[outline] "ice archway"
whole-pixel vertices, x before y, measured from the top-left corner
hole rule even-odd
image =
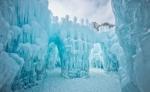
[[[93,46],[90,51],[89,58],[90,68],[94,68],[92,67],[97,68],[103,68],[104,66],[104,58],[102,49],[100,44],[99,43],[95,43],[94,45],[93,43]]]
[[[104,67],[106,71],[118,71],[119,67],[119,58],[121,57],[116,57],[117,55],[118,54],[114,52],[116,51],[112,51],[112,48],[116,48],[111,46],[113,46],[118,42],[117,38],[115,34],[114,28],[108,29],[110,28],[106,26],[106,27],[100,29],[101,32],[97,32],[94,28],[90,28],[89,26],[81,24],[74,23],[70,21],[69,25],[73,25],[71,26],[66,26],[68,30],[64,29],[60,29],[60,31],[56,31],[56,33],[52,36],[49,39],[49,43],[55,43],[55,45],[57,45],[59,51],[61,62],[62,66],[61,64],[62,75],[68,78],[87,77],[89,74],[89,62],[90,52],[93,47],[93,44],[97,43],[101,45],[101,49],[104,60],[103,63],[104,63],[103,67]],[[57,26],[58,28],[61,27],[62,24],[61,24]],[[119,50],[122,48],[115,47]],[[78,28],[74,28],[72,26],[75,26]],[[68,22],[69,22],[69,21],[65,21]],[[67,22],[66,24],[68,25]],[[112,38],[111,40],[109,39]],[[94,34],[94,38],[93,36]],[[119,45],[117,46],[119,47]],[[122,53],[121,51],[120,53]],[[93,55],[94,57],[94,54]]]

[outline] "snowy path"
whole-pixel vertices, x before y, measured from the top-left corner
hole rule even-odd
[[[54,73],[50,74],[50,77],[46,79],[42,84],[41,82],[41,85],[34,87],[31,89],[26,90],[25,92],[121,92],[120,83],[119,85],[119,80],[114,76],[109,76],[113,74],[107,74],[101,71],[95,70],[97,71],[93,70],[92,69],[90,76],[90,78],[84,79],[80,78],[74,79],[65,79],[60,76],[60,72],[56,71],[58,72],[52,72]]]

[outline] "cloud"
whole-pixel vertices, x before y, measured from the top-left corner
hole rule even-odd
[[[53,13],[54,16],[64,17],[67,14],[71,16],[72,17],[76,16],[81,19],[82,18],[86,18],[90,20],[91,21],[95,21],[99,23],[107,22],[115,24],[114,23],[114,17],[111,6],[111,0],[49,0],[49,8]]]

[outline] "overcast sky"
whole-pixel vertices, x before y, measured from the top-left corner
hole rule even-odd
[[[79,18],[86,18],[93,22],[94,21],[95,21],[101,24],[101,23],[108,22],[114,24],[115,21],[111,6],[111,0],[49,0],[49,8],[52,12],[54,16],[64,17],[67,14],[71,16],[71,17],[76,16]]]

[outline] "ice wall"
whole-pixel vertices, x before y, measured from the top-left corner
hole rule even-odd
[[[48,1],[46,0],[0,0],[0,60],[0,65],[4,66],[0,68],[1,73],[8,75],[6,80],[4,76],[0,76],[0,91],[3,91],[7,89],[13,90],[13,91],[21,89],[26,89],[34,86],[39,84],[41,80],[46,78],[49,71],[51,71],[57,66],[61,68],[61,75],[67,78],[72,78],[89,77],[89,59],[90,51],[92,48],[94,43],[98,43],[101,44],[105,63],[103,64],[106,71],[118,71],[119,66],[118,65],[118,61],[120,65],[123,58],[123,54],[122,49],[118,43],[117,36],[115,35],[114,28],[112,30],[108,27],[102,27],[100,32],[97,32],[92,25],[88,20],[82,20],[78,21],[76,16],[72,22],[67,16],[59,21],[58,17],[52,16],[52,13],[48,9]],[[118,52],[112,49],[115,48],[121,52]],[[7,68],[8,65],[11,68]]]
[[[77,19],[75,16],[74,21],[72,21],[70,20],[68,15],[64,18],[63,18],[59,24],[60,29],[59,30],[59,37],[61,38],[64,45],[65,51],[65,56],[63,56],[67,59],[63,62],[62,63],[62,75],[68,78],[68,77],[71,78],[83,77],[87,77],[89,72],[89,59],[88,61],[89,51],[94,41],[94,40],[91,35],[95,35],[95,33],[88,23],[82,20],[81,21],[77,23]]]
[[[82,21],[78,23],[76,18],[75,16],[74,21],[70,21],[69,18],[69,16],[66,16],[60,23],[60,32],[58,31],[60,36],[59,36],[62,40],[63,41],[66,53],[66,58],[67,58],[65,62],[61,62],[65,65],[61,66],[64,67],[63,72],[62,72],[65,77],[75,78],[78,77],[87,77],[89,73],[89,56],[94,57],[94,54],[91,54],[90,52],[93,47],[93,45],[96,43],[100,43],[98,44],[102,45],[102,49],[104,61],[105,62],[103,66],[106,71],[118,71],[119,67],[119,60],[121,64],[123,61],[123,57],[117,56],[120,53],[116,53],[116,51],[112,51],[113,47],[112,46],[117,43],[119,43],[114,29],[116,28],[112,27],[114,28],[110,28],[107,26],[101,27],[100,31],[99,32],[89,23],[85,21],[81,20]],[[116,48],[118,48],[117,51],[118,50],[122,49],[119,44],[118,44]],[[123,54],[123,50],[120,54],[121,55]]]
[[[6,89],[15,89],[19,88],[18,84],[22,88],[26,88],[27,84],[31,85],[36,78],[36,77],[40,78],[41,75],[44,75],[44,71],[43,67],[45,63],[45,59],[47,48],[48,41],[48,37],[47,33],[49,29],[49,25],[51,20],[51,13],[48,9],[48,1],[46,0],[10,0],[0,0],[0,40],[1,48],[0,53],[1,51],[0,58],[0,62],[3,67],[1,67],[1,74],[7,76],[7,78],[3,76],[0,77],[1,83],[0,90],[3,91],[8,90]],[[11,68],[6,68],[9,67]],[[6,81],[1,81],[4,80]]]
[[[150,56],[150,46],[149,42],[150,37],[149,32],[150,25],[150,21],[148,21],[150,17],[150,12],[149,14],[150,8],[150,1],[148,0],[112,0],[112,5],[116,20],[116,31],[118,35],[120,42],[121,46],[122,46],[125,53],[126,58],[127,62],[127,68],[129,80],[122,88],[123,92],[149,92],[150,88],[149,89],[150,81],[150,73],[149,75],[150,67],[150,62],[149,64]]]

